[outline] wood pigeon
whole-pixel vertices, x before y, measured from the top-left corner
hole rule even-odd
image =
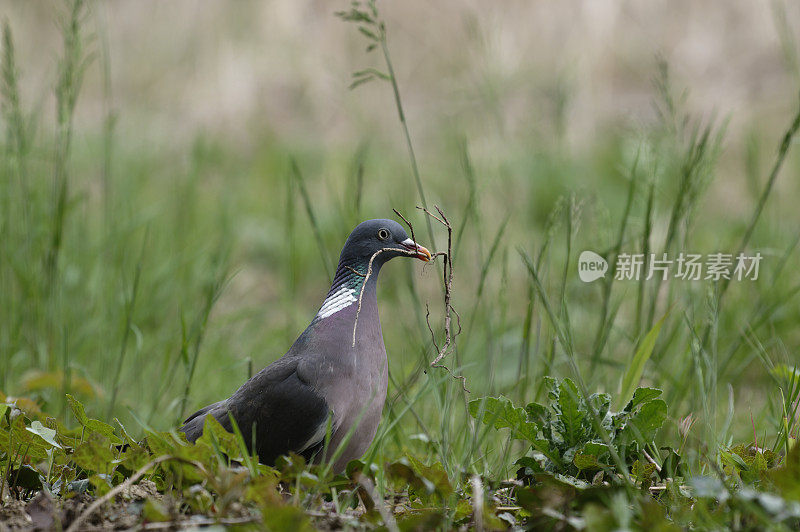
[[[324,447],[329,415],[331,419],[331,433],[326,458],[330,459],[341,444],[343,448],[333,464],[335,472],[343,471],[349,461],[360,458],[372,442],[377,430],[387,392],[388,374],[387,358],[378,314],[376,290],[378,273],[385,262],[397,256],[414,257],[428,262],[432,253],[411,239],[399,223],[386,219],[364,221],[356,227],[345,242],[332,285],[317,314],[286,354],[249,379],[229,398],[205,407],[190,416],[180,429],[192,443],[202,434],[205,416],[212,415],[227,430],[232,432],[229,414],[234,418],[248,446],[255,440],[255,449],[261,463],[272,465],[278,456],[293,451],[312,461]]]

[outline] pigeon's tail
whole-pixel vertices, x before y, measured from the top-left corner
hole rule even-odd
[[[227,420],[224,414],[227,410],[226,405],[227,399],[207,406],[194,413],[185,420],[183,425],[178,429],[185,434],[188,441],[193,443],[202,435],[206,414],[212,414],[223,426],[227,425]]]

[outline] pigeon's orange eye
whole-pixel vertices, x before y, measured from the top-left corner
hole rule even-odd
[[[389,236],[389,233],[387,229],[383,228],[382,228],[378,230],[377,235],[378,238],[383,241],[388,240]]]

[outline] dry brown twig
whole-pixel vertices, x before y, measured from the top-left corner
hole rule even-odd
[[[460,316],[451,303],[453,280],[452,251],[452,226],[443,211],[438,205],[433,205],[439,215],[432,214],[427,208],[416,206],[423,212],[446,227],[448,235],[447,242],[447,252],[437,252],[432,255],[431,261],[438,256],[444,256],[443,274],[444,294],[444,343],[440,349],[437,344],[434,333],[429,321],[429,311],[426,304],[426,322],[432,338],[434,345],[437,350],[437,355],[430,365],[432,367],[445,369],[454,378],[461,380],[464,391],[469,392],[466,383],[466,378],[462,375],[455,375],[446,365],[441,363],[442,359],[448,354],[456,336],[461,333]],[[452,330],[452,317],[455,313],[458,330],[454,334]],[[406,223],[410,225],[406,219]]]
[[[82,525],[97,509],[117,495],[135,483],[153,467],[169,460],[172,460],[197,467],[201,471],[208,476],[208,472],[202,463],[175,456],[167,455],[162,455],[151,461],[137,471],[122,483],[113,488],[103,496],[97,499],[84,510],[70,525],[65,532],[76,532],[84,528]]]
[[[452,226],[440,207],[434,206],[439,215],[435,215],[426,208],[417,206],[421,210],[428,216],[434,219],[446,227],[448,232],[448,241],[447,252],[436,252],[431,255],[431,262],[439,256],[444,256],[443,278],[444,292],[444,343],[440,349],[430,322],[430,310],[426,303],[426,324],[430,332],[433,344],[437,352],[435,359],[429,364],[432,367],[445,369],[453,378],[461,380],[464,391],[469,392],[466,383],[466,378],[462,375],[455,375],[447,365],[441,363],[442,359],[446,356],[454,343],[454,339],[461,331],[460,316],[451,303],[452,286],[453,282],[452,253]],[[395,209],[394,211],[408,226],[411,233],[412,240],[416,241],[413,226],[404,216]],[[452,330],[452,317],[455,313],[458,330],[454,334]]]
[[[374,259],[382,252],[390,251],[408,255],[411,256],[416,256],[416,251],[406,251],[395,248],[381,248],[372,255],[369,261],[367,271],[364,275],[364,279],[359,293],[357,309],[353,328],[352,347],[355,347],[356,337],[356,331],[362,305],[362,300],[365,289],[367,285],[367,282],[372,274]]]
[[[355,269],[348,265],[343,266],[358,276],[362,277],[366,277],[366,274],[364,273],[359,272]]]
[[[432,252],[430,261],[434,261],[439,256],[445,257],[443,274],[444,294],[444,333],[445,339],[443,345],[440,349],[430,322],[430,311],[426,303],[426,322],[437,354],[434,360],[430,363],[431,367],[445,369],[453,378],[461,380],[464,391],[469,392],[466,383],[466,378],[462,375],[455,375],[450,368],[441,362],[454,344],[454,337],[461,333],[461,319],[459,313],[452,307],[451,299],[453,280],[452,255],[452,226],[440,207],[433,205],[440,216],[435,215],[425,208],[416,206],[421,210],[447,228],[448,236],[447,252]],[[383,248],[378,250],[371,256],[366,273],[359,294],[355,320],[353,329],[352,346],[355,346],[358,321],[361,309],[364,290],[373,270],[374,259],[381,253],[389,251],[415,256],[417,251],[410,251],[405,252],[396,248]],[[393,209],[396,215],[400,217],[407,225],[411,233],[411,239],[416,242],[413,226],[410,221],[397,210]],[[452,315],[456,316],[457,332],[452,332]]]

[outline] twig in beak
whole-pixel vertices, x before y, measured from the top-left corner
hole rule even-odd
[[[416,257],[416,251],[406,250],[394,248],[383,248],[376,251],[371,257],[369,261],[367,271],[364,275],[364,279],[359,293],[357,309],[353,328],[352,347],[355,347],[356,339],[356,331],[359,317],[362,306],[362,298],[368,281],[373,271],[373,260],[381,253],[389,251]]]
[[[393,212],[403,220],[408,226],[411,233],[411,238],[415,243],[417,242],[414,233],[413,226],[410,221],[405,218],[397,209],[393,209]]]
[[[434,346],[438,354],[430,364],[431,367],[442,368],[448,371],[454,378],[462,380],[463,391],[469,392],[466,383],[466,378],[462,375],[456,375],[445,365],[440,362],[447,355],[454,342],[454,337],[461,333],[461,324],[460,316],[452,306],[451,301],[453,278],[452,255],[452,226],[443,211],[438,205],[433,205],[440,216],[431,213],[427,208],[416,206],[421,210],[447,228],[448,236],[447,252],[439,252],[432,254],[431,260],[438,256],[444,256],[443,279],[444,289],[444,328],[445,340],[443,346],[439,348],[432,328],[429,321],[429,312],[426,304],[426,322],[432,338]],[[452,314],[456,315],[458,330],[455,334],[452,334]],[[406,222],[410,228],[410,223]]]

